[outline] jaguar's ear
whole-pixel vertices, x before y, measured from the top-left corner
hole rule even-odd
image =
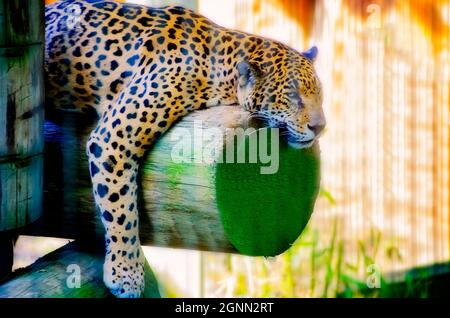
[[[256,82],[256,80],[262,76],[262,73],[259,66],[255,63],[249,62],[245,60],[243,61],[242,61],[237,64],[237,68],[239,76],[239,86],[243,87],[248,85],[252,85],[253,86]]]
[[[318,53],[318,49],[315,45],[308,50],[300,54],[312,62],[314,62],[316,60]]]

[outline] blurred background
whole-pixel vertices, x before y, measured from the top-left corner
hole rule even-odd
[[[312,219],[304,233],[289,251],[273,259],[253,258],[235,255],[156,248],[146,248],[145,252],[168,296],[189,297],[338,297],[429,296],[436,291],[429,289],[431,279],[450,273],[449,188],[450,113],[450,1],[442,0],[232,0],[130,1],[153,6],[180,4],[194,9],[221,25],[277,39],[299,50],[315,45],[320,49],[316,67],[324,87],[324,107],[329,127],[321,139],[322,159],[322,188]],[[67,241],[20,237],[18,244],[15,267],[22,267],[32,262],[36,256],[62,245]]]

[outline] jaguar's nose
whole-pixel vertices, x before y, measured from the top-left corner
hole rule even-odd
[[[311,125],[309,124],[307,125],[310,130],[317,136],[323,131],[326,125],[323,123],[319,123],[317,124]]]

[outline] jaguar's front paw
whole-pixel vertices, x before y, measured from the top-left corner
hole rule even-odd
[[[119,298],[138,298],[142,296],[145,286],[144,267],[145,257],[140,246],[135,247],[131,247],[124,245],[118,245],[116,246],[110,246],[106,255],[104,265],[104,274],[103,276],[105,285],[108,287],[113,295]]]

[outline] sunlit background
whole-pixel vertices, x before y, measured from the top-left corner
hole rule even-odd
[[[303,235],[289,251],[273,259],[253,258],[235,255],[154,248],[146,248],[145,252],[168,296],[194,297],[237,296],[275,297],[360,296],[369,278],[380,273],[383,282],[404,281],[410,269],[426,266],[428,273],[439,270],[438,264],[448,264],[450,258],[449,175],[450,23],[450,1],[413,0],[407,1],[385,0],[228,0],[142,1],[134,2],[156,6],[177,3],[194,9],[222,25],[277,39],[301,50],[313,45],[320,47],[316,67],[324,87],[324,108],[328,123],[327,130],[321,140],[322,156],[322,190],[312,219]],[[32,256],[22,254],[35,245],[36,253],[46,245],[35,239],[21,237],[17,251],[16,268],[32,262]],[[53,242],[52,248],[67,241]],[[371,295],[378,296],[375,289]]]

